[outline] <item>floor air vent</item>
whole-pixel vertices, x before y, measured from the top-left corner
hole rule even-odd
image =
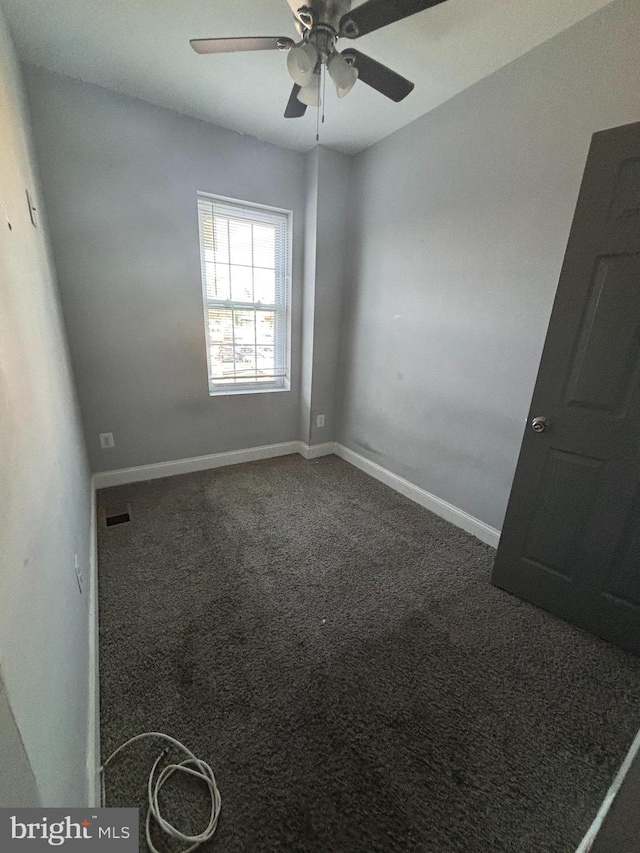
[[[106,508],[102,509],[103,523],[106,528],[110,527],[130,523],[131,519],[131,508],[130,504],[120,505],[120,506]]]

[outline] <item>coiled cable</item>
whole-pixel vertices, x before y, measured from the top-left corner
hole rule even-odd
[[[198,758],[185,746],[177,740],[161,732],[146,732],[129,739],[113,752],[100,768],[102,806],[104,807],[106,798],[104,776],[106,767],[119,753],[132,743],[148,737],[163,739],[187,755],[186,759],[178,763],[170,763],[163,767],[156,776],[158,765],[169,751],[169,747],[165,747],[153,764],[148,781],[148,806],[145,825],[146,840],[151,853],[160,853],[153,844],[150,833],[152,816],[161,830],[171,837],[189,844],[181,853],[189,853],[213,837],[216,830],[221,808],[221,799],[213,771],[209,764]],[[207,827],[198,835],[188,835],[182,832],[162,816],[159,803],[159,795],[163,785],[175,773],[184,773],[197,778],[205,783],[211,800],[211,809]]]

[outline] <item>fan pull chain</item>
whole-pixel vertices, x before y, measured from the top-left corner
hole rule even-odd
[[[323,63],[322,70],[323,87],[322,96],[322,125],[325,121],[325,113],[326,91],[326,79],[327,65]]]
[[[320,106],[319,103],[316,112],[316,142],[319,143],[319,137],[320,115]],[[317,75],[318,77],[317,85],[318,89],[318,98],[320,99],[321,80],[322,70],[322,66],[321,69],[320,74]]]

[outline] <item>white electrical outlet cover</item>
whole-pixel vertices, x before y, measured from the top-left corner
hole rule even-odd
[[[99,435],[100,445],[102,449],[109,449],[114,447],[115,445],[113,433],[103,433]]]

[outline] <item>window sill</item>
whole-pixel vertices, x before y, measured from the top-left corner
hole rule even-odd
[[[216,397],[246,395],[287,392],[291,390],[289,386],[282,386],[284,387],[242,388],[236,388],[232,390],[222,389],[215,389],[209,388],[209,397]]]

